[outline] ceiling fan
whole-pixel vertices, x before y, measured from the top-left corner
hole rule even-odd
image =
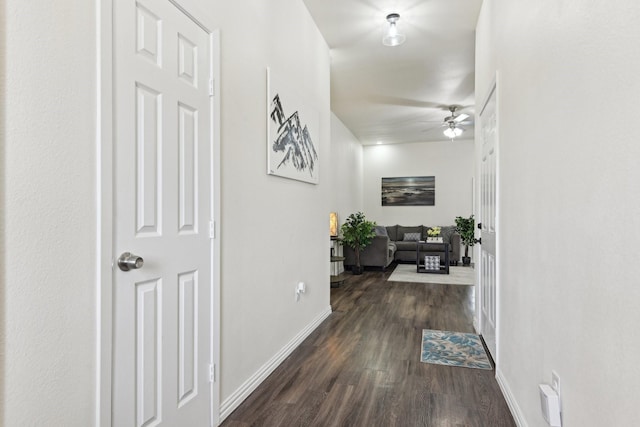
[[[445,126],[444,135],[448,137],[452,140],[460,135],[464,132],[464,128],[458,127],[464,124],[469,124],[472,122],[463,122],[470,116],[464,113],[457,115],[455,114],[457,107],[455,106],[450,106],[449,109],[452,115],[445,117],[442,127]]]
[[[451,113],[451,116],[449,116],[445,117],[444,122],[448,124],[448,123],[453,122],[457,123],[461,122],[465,120],[469,117],[469,115],[464,113],[457,115],[455,113],[458,107],[456,106],[449,106],[448,108]]]
[[[448,138],[453,139],[461,135],[465,130],[460,126],[472,125],[472,120],[466,121],[470,116],[466,113],[456,114],[458,106],[453,105],[446,107],[451,114],[445,117],[443,121],[439,121],[440,125],[438,126],[423,130],[423,132],[429,132],[439,128],[445,127],[444,132],[443,132]]]

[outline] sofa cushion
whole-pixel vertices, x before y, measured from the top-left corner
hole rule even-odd
[[[404,234],[407,233],[419,233],[421,236],[423,231],[423,226],[421,225],[417,226],[413,226],[407,227],[398,225],[397,228],[397,237],[396,241],[399,241],[404,240]]]
[[[416,250],[416,242],[414,241],[398,241],[396,242],[395,242],[397,250],[398,251],[411,251],[415,252]]]
[[[393,225],[395,226],[389,226],[385,227],[387,231],[387,235],[388,235],[391,241],[395,241],[399,240],[397,237],[397,225]]]
[[[403,241],[419,241],[421,238],[421,233],[417,232],[413,233],[405,233],[403,237]]]

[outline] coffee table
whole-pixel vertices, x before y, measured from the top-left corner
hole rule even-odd
[[[419,241],[416,245],[416,265],[417,273],[444,274],[449,274],[449,243],[435,243],[431,242]],[[424,251],[422,256],[420,256],[420,249],[427,245],[436,245],[443,248],[444,254],[444,260],[440,259],[440,268],[437,270],[432,270],[424,268]]]

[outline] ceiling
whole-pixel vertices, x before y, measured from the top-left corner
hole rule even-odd
[[[447,107],[454,105],[459,106],[458,111],[474,116],[474,92],[475,28],[482,0],[303,0],[331,50],[331,109],[363,144],[443,141],[448,139],[442,134],[444,117],[451,115]],[[405,43],[394,48],[382,45],[382,37],[386,22],[385,17],[390,13],[399,13],[398,29],[407,36]],[[473,125],[466,125],[461,139],[473,138]]]

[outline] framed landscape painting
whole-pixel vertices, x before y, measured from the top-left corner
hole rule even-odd
[[[382,178],[381,190],[382,206],[435,206],[435,176],[422,176],[420,177],[402,177]]]
[[[304,102],[302,97],[267,67],[267,94],[268,98],[267,121],[267,174],[303,181],[314,184],[319,182],[318,170],[319,160],[316,145],[319,141],[319,114],[311,106]]]

